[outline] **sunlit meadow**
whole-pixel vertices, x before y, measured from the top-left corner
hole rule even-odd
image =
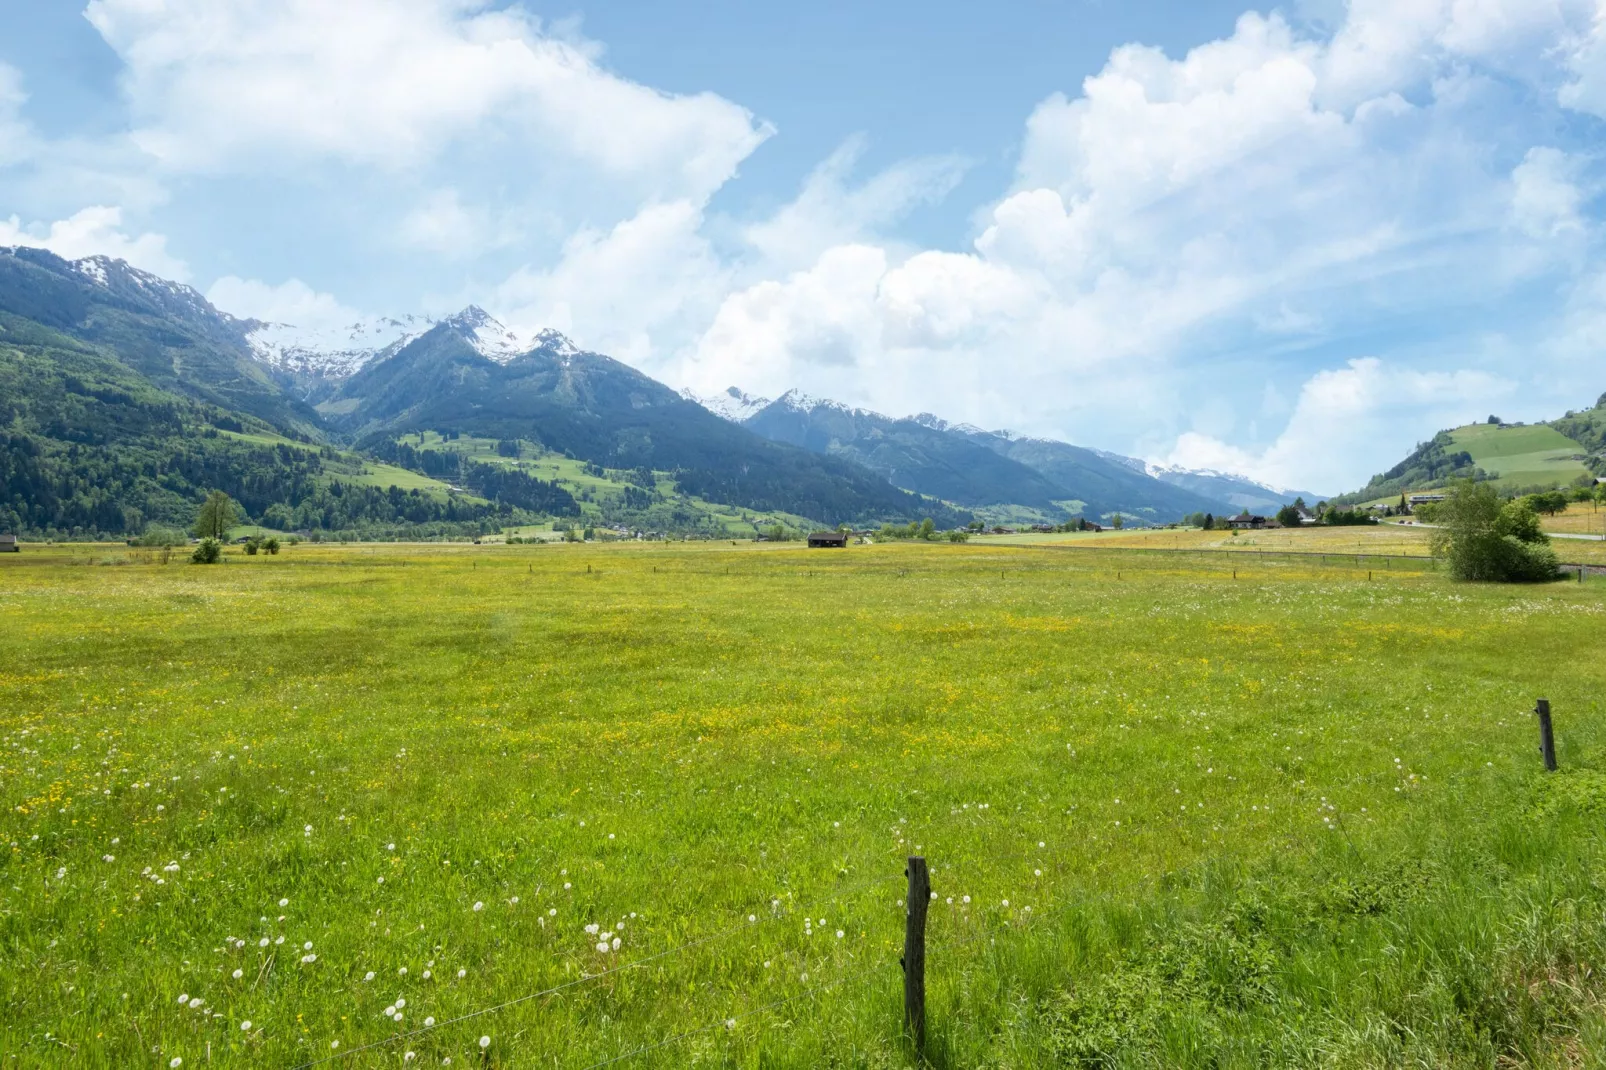
[[[931,863],[929,1059],[938,1066],[1586,1065],[1602,1053],[1606,776],[1600,717],[1606,666],[1606,578],[1536,587],[1457,586],[1419,560],[1375,569],[1334,561],[1131,552],[1092,545],[907,545],[813,552],[794,546],[308,547],[206,568],[109,549],[47,548],[0,560],[0,1066],[380,1065],[882,1067],[916,1062],[900,1030],[904,857]],[[1543,694],[1555,708],[1562,772],[1541,772],[1531,706]]]

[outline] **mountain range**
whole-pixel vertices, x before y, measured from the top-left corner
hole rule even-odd
[[[898,419],[793,392],[771,401],[732,390],[712,399],[692,399],[605,355],[587,351],[553,330],[521,339],[476,306],[442,319],[403,315],[321,331],[230,316],[189,288],[101,256],[70,262],[40,249],[0,250],[0,528],[65,536],[137,533],[149,524],[183,524],[206,489],[228,491],[258,522],[328,531],[411,533],[482,530],[561,517],[718,534],[754,530],[757,525],[869,524],[931,517],[942,528],[980,518],[994,522],[1051,522],[1121,513],[1135,521],[1162,522],[1292,497],[1233,476],[1151,468],[1140,461],[1054,441],[948,423],[930,413]]]
[[[1281,490],[1235,475],[1155,466],[1134,458],[1057,441],[951,423],[927,413],[898,419],[792,390],[771,401],[733,387],[709,398],[683,393],[718,415],[769,438],[828,455],[846,457],[877,472],[897,486],[957,503],[1003,520],[1059,522],[1073,516],[1108,518],[1117,512],[1137,521],[1166,522],[1194,512],[1222,513],[1244,509],[1271,512],[1301,496],[1313,504],[1321,497],[1309,492]]]

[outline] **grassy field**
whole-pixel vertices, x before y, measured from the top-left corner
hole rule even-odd
[[[1469,451],[1477,464],[1489,473],[1498,475],[1501,485],[1519,487],[1542,485],[1564,485],[1588,471],[1578,458],[1586,452],[1583,447],[1547,425],[1501,427],[1487,424],[1476,424],[1452,430],[1453,449]]]
[[[1430,557],[1431,528],[1389,522],[1373,526],[1272,529],[1254,532],[1147,529],[1119,532],[1088,533],[1020,534],[1009,536],[981,536],[972,541],[981,545],[1089,549],[1127,549],[1157,551],[1227,552],[1262,555],[1327,555],[1332,565],[1342,565],[1346,556],[1354,568],[1377,569],[1392,567],[1392,562],[1366,559],[1380,557]],[[1563,562],[1606,566],[1606,545],[1566,538],[1552,543]],[[1588,506],[1576,506],[1564,516],[1541,518],[1546,531],[1601,531],[1601,514],[1594,515],[1594,529],[1588,529]]]
[[[1154,1066],[1599,1066],[1606,951],[1606,738],[1602,710],[1606,580],[1527,587],[1462,586],[1403,558],[1385,572],[1312,557],[1141,552],[1110,539],[1065,546],[906,544],[810,552],[794,545],[307,546],[203,568],[114,547],[51,547],[0,557],[0,902],[0,1066],[485,1066],[889,1067],[915,1064],[900,1034],[903,858],[921,853],[934,869],[928,959],[931,1064],[943,1067]],[[1540,772],[1529,708],[1543,694],[1556,708],[1562,773]]]

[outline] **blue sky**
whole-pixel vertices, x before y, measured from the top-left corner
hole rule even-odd
[[[1606,0],[1311,0],[1270,8],[1214,0],[963,5],[931,2],[560,6],[440,0],[0,0],[0,243],[45,244],[73,257],[101,251],[194,284],[224,310],[324,331],[365,316],[484,306],[521,333],[552,325],[665,381],[709,393],[731,384],[770,396],[791,386],[897,414],[920,411],[1330,492],[1354,486],[1440,427],[1488,415],[1530,420],[1589,405],[1606,387],[1606,273],[1599,268],[1601,148],[1606,101]]]

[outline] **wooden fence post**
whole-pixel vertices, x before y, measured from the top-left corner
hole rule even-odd
[[[902,963],[904,970],[905,1024],[917,1052],[923,1054],[925,1037],[925,929],[930,897],[930,883],[926,861],[923,857],[912,856],[907,859],[906,875],[908,879],[905,948]]]
[[[1535,711],[1538,717],[1540,733],[1540,748],[1546,770],[1552,772],[1557,770],[1550,705],[1546,698],[1538,698]]]

